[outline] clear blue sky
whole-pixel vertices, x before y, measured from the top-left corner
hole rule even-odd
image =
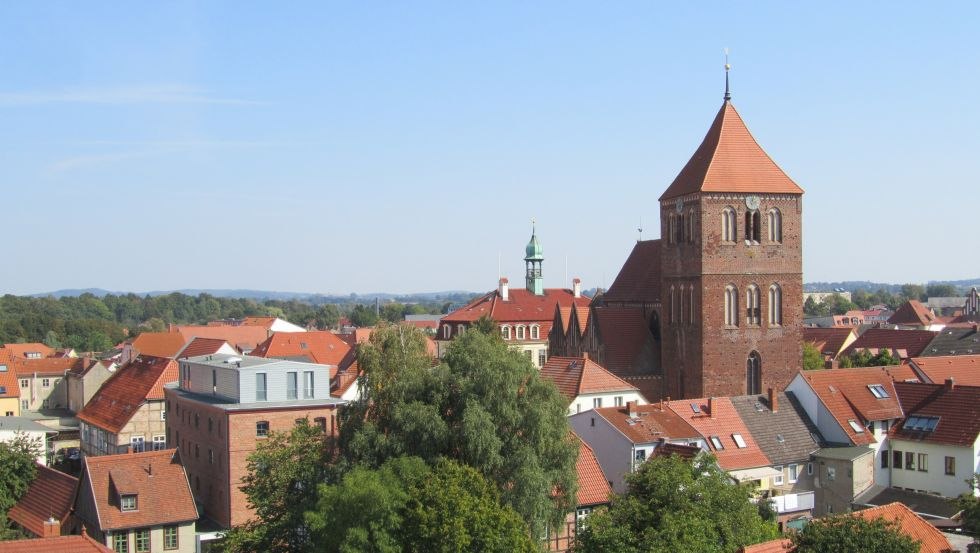
[[[0,155],[4,240],[0,293],[29,293],[80,286],[135,291],[184,288],[245,288],[332,293],[385,291],[488,290],[496,285],[499,254],[504,275],[523,283],[523,252],[534,216],[545,252],[545,285],[557,288],[576,275],[588,286],[609,286],[635,241],[641,219],[648,239],[659,234],[657,199],[696,148],[722,101],[724,46],[731,49],[733,101],[763,147],[805,190],[805,281],[863,279],[898,282],[980,277],[977,252],[980,159],[980,76],[980,3],[612,2],[162,2],[71,2],[0,2]]]

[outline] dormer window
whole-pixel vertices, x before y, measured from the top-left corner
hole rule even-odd
[[[516,327],[516,339],[519,340],[524,340],[525,338],[525,331],[526,327],[523,325],[519,325],[517,326]]]
[[[505,340],[510,340],[511,338],[511,327],[508,325],[502,325],[500,329],[502,338]]]
[[[540,339],[540,329],[539,325],[531,325],[530,328],[530,337],[533,341],[534,340]]]
[[[137,494],[126,494],[120,496],[120,507],[122,511],[137,511]]]

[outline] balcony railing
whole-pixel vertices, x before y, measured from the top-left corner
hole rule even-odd
[[[780,514],[811,509],[814,507],[814,492],[810,492],[783,494],[770,498],[770,501],[776,511]]]

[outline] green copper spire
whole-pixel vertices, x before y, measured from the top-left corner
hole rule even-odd
[[[532,218],[532,235],[530,240],[526,247],[526,254],[525,258],[526,266],[526,289],[530,292],[536,295],[543,295],[544,293],[542,270],[543,250],[536,234],[535,222]]]

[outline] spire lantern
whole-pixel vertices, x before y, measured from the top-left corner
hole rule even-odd
[[[524,259],[526,264],[526,290],[536,295],[543,295],[544,293],[542,270],[543,254],[543,250],[536,234],[535,220],[532,218],[532,236],[526,247],[525,251],[526,255]]]

